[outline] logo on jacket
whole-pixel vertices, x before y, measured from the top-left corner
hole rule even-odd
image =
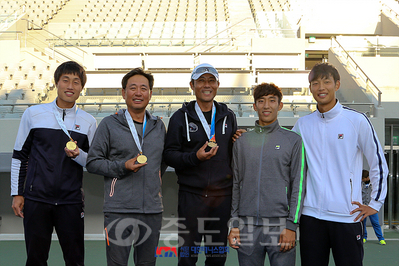
[[[338,134],[338,139],[344,139],[344,134]]]
[[[75,130],[80,130],[80,125],[76,125],[75,123]]]
[[[280,150],[280,145],[276,145],[275,148],[275,150]]]
[[[189,126],[189,132],[191,133],[196,132],[198,131],[198,127],[195,123],[191,122],[190,122],[188,126]]]

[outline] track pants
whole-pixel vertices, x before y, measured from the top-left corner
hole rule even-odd
[[[227,244],[228,222],[230,218],[231,202],[231,196],[204,197],[199,195],[183,191],[179,191],[178,209],[179,221],[179,255],[178,266],[195,266],[198,259],[198,255],[202,253],[206,255],[205,265],[220,266],[224,266],[229,250]],[[202,239],[204,242],[204,247],[200,248]]]
[[[379,223],[379,220],[378,213],[375,214],[367,217],[363,220],[364,235],[363,239],[367,239],[367,235],[366,224],[367,218],[370,218],[371,223],[373,227],[375,233],[379,241],[384,240],[384,239],[381,227]]]
[[[241,266],[256,266],[265,264],[266,253],[268,254],[270,265],[275,266],[294,266],[296,257],[296,247],[286,252],[281,252],[278,244],[281,232],[285,229],[285,226],[265,226],[245,225],[240,230],[241,246],[237,249],[239,264]]]
[[[162,213],[151,214],[131,213],[104,213],[104,222],[106,237],[106,246],[107,266],[127,266],[132,244],[134,248],[133,258],[136,266],[155,266],[156,262],[155,250],[158,244],[162,222]]]
[[[38,266],[47,265],[48,258],[53,230],[55,228],[63,254],[66,266],[71,266],[84,265],[84,215],[83,204],[75,204],[53,205],[25,199],[24,212],[24,227],[25,241],[27,253],[27,258],[26,265]]]
[[[299,235],[300,243],[301,265],[304,266],[327,266],[329,263],[330,249],[331,249],[336,266],[361,266],[364,254],[363,245],[363,227],[361,222],[353,223],[344,223],[334,222],[317,219],[313,217],[302,215],[300,221],[300,237]]]

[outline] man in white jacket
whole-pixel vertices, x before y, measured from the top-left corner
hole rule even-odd
[[[301,265],[305,266],[314,265],[320,266],[328,265],[330,249],[332,249],[335,265],[349,265],[353,266],[362,265],[363,255],[362,222],[364,218],[377,212],[384,202],[387,189],[386,180],[388,169],[381,146],[373,127],[367,116],[349,108],[342,106],[336,98],[336,92],[340,86],[340,77],[336,68],[329,63],[320,63],[315,65],[309,74],[310,90],[317,103],[317,110],[311,114],[299,119],[292,130],[301,134],[306,151],[308,165],[306,194],[300,224],[300,243]],[[370,180],[373,185],[372,198],[368,207],[362,204],[361,177],[363,166],[363,154],[367,160],[370,168]]]

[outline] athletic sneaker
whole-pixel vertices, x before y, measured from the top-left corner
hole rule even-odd
[[[382,245],[386,245],[386,241],[384,240],[382,240],[378,242]]]
[[[363,243],[366,243],[367,239],[363,238]]]

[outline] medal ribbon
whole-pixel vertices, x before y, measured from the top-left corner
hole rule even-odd
[[[208,122],[207,122],[205,117],[199,106],[197,102],[195,104],[195,110],[199,118],[207,136],[210,141],[216,142],[215,139],[215,121],[216,109],[214,104],[213,102],[212,109],[212,114],[211,125],[209,128]]]
[[[125,112],[125,116],[127,120],[131,133],[136,144],[140,152],[141,155],[142,153],[142,148],[144,139],[144,135],[147,121],[146,116],[146,114],[144,114],[143,131],[142,138],[142,142],[140,143],[137,131],[132,118],[130,114],[126,108]]]
[[[62,119],[61,115],[56,106],[56,102],[54,102],[53,110],[53,114],[54,114],[57,121],[60,127],[63,131],[70,139],[72,142],[73,140],[67,129],[65,124],[63,120]],[[79,108],[76,108],[75,120],[74,124],[76,124],[76,118]]]

